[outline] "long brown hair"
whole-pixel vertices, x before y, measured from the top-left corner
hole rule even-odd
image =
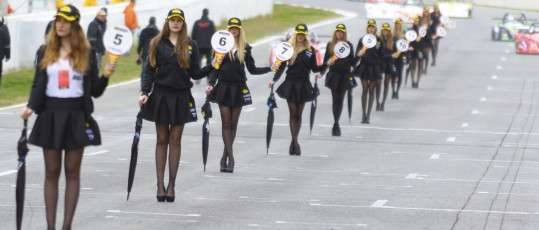
[[[421,15],[421,19],[420,23],[421,25],[425,25],[428,26],[431,20],[431,13],[427,11],[423,11],[426,12],[428,12],[428,16],[425,16],[423,15],[424,13]]]
[[[334,46],[336,45],[338,38],[337,40],[336,33],[340,30],[335,30],[333,34],[330,42],[328,50],[330,56],[334,54]],[[343,33],[343,38],[341,39],[345,42],[347,42],[348,41],[347,36],[347,32],[340,31]]]
[[[392,32],[394,38],[399,39],[403,37],[404,35],[403,28],[403,24],[401,23],[395,23],[393,28],[392,30],[393,34]],[[397,24],[400,24],[401,25],[400,28],[397,28]]]
[[[387,50],[392,51],[393,51],[393,45],[394,39],[392,34],[390,30],[386,30],[388,31],[387,35],[384,36],[383,32],[384,30],[383,28],[380,32],[380,36],[381,38],[384,42],[384,44]]]
[[[88,69],[89,65],[89,61],[90,45],[84,33],[82,28],[77,20],[72,22],[71,23],[71,29],[70,38],[71,52],[68,56],[72,65],[74,69],[84,74]],[[53,25],[49,32],[46,36],[46,47],[44,57],[39,65],[41,70],[45,69],[50,65],[58,61],[60,57],[61,37],[58,36],[56,32],[56,24],[58,17],[53,23]]]
[[[306,49],[310,49],[311,44],[310,43],[310,37],[307,35],[305,35],[305,39],[303,43],[304,45],[304,49],[300,50],[299,49],[297,45],[297,35],[295,32],[291,37],[288,42],[292,45],[294,49],[294,53],[292,57],[289,62],[289,65],[293,65],[299,53]]]
[[[179,33],[178,40],[174,48],[174,52],[177,56],[177,61],[180,67],[185,68],[189,68],[190,64],[189,51],[189,38],[187,35],[187,24],[184,20],[182,27]],[[160,34],[153,38],[150,43],[150,48],[148,58],[149,63],[152,67],[156,67],[157,60],[157,46],[160,40],[164,37],[170,37],[169,19],[167,19],[164,24]],[[197,52],[193,50],[192,52]]]
[[[244,60],[244,56],[243,53],[245,49],[246,46],[245,35],[243,28],[238,28],[239,30],[238,39],[235,40],[235,42],[237,46],[237,57],[240,63],[243,64]],[[235,54],[234,56],[232,49],[228,54],[232,61],[233,60],[235,59]]]

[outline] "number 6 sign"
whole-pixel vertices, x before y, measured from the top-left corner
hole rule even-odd
[[[227,53],[231,51],[234,46],[235,42],[233,35],[229,32],[225,30],[220,30],[216,32],[212,36],[211,40],[211,44],[213,48],[217,58],[218,59],[225,55]],[[215,69],[219,69],[220,65],[218,63],[216,66],[215,64]]]
[[[103,43],[106,50],[109,55],[109,61],[112,62],[121,56],[125,53],[129,51],[133,43],[133,37],[131,31],[127,27],[123,26],[116,26],[106,30],[103,36]],[[106,74],[110,74],[109,70]]]

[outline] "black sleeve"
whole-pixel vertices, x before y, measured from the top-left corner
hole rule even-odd
[[[328,42],[326,46],[326,47],[323,63],[327,63],[328,62],[330,58],[329,51],[330,42]],[[325,75],[327,68],[324,68],[321,72],[322,75]]]
[[[157,49],[156,56],[154,57],[156,61],[155,66],[152,66],[149,60],[150,57],[148,55],[148,61],[147,61],[141,88],[142,94],[143,95],[148,95],[151,91],[154,79],[155,79],[155,74],[158,68],[159,64],[159,59],[156,57],[159,57],[159,50],[157,45],[154,49]]]
[[[94,22],[93,21],[89,24],[87,32],[88,41],[90,42],[91,46],[92,47],[96,48],[97,46],[97,34],[98,32]]]
[[[90,53],[90,67],[87,74],[91,81],[91,95],[96,98],[102,95],[104,92],[108,84],[109,78],[103,77],[105,76],[98,77],[99,71],[98,67],[97,66],[97,58],[96,53],[94,48]]]
[[[195,41],[191,40],[191,44],[192,50],[191,49],[192,55],[190,55],[190,64],[189,73],[191,78],[196,80],[201,79],[209,75],[214,69],[214,67],[210,65],[208,65],[202,68],[200,68],[199,63],[199,54],[198,47]]]
[[[38,50],[36,53],[35,62],[34,60],[35,68],[35,72],[30,92],[30,95],[27,107],[30,108],[35,111],[37,107],[36,102],[38,96],[36,88],[37,90],[38,81],[40,76],[40,72],[42,72],[40,68],[40,63],[44,55],[45,47],[43,44]]]
[[[146,33],[148,32],[147,29],[143,29],[140,34],[139,37],[139,43],[137,49],[137,54],[141,54],[142,52],[142,50],[145,43],[146,45]]]
[[[311,46],[312,52],[312,56],[311,54],[310,62],[311,70],[315,73],[321,72],[323,70],[327,67],[327,63],[321,63],[323,64],[319,66],[317,63],[316,51],[313,46],[312,48]]]
[[[192,31],[191,36],[193,39],[196,39],[198,34],[198,21],[198,20],[194,22],[196,23],[194,23]]]
[[[283,62],[279,67],[279,68],[276,72],[273,78],[273,81],[276,82],[278,81],[284,72],[285,69],[288,64],[288,60],[287,62]]]
[[[354,53],[354,48],[351,42],[347,41],[349,42],[347,42],[350,47],[350,54],[347,58],[348,61],[351,66],[355,65],[354,64],[355,57],[353,56],[355,56]]]
[[[358,44],[356,52],[354,55],[355,59],[354,57],[353,66],[354,66],[357,64],[361,57],[358,55],[360,50],[363,48],[362,39],[361,37],[358,42]]]
[[[10,36],[9,31],[7,26],[3,26],[3,33],[4,45],[3,50],[4,48],[4,54],[6,58],[6,59],[10,59]]]
[[[212,71],[208,78],[208,84],[213,87],[216,83],[219,77],[220,71]],[[214,56],[215,56],[215,54],[211,55]]]
[[[210,35],[213,35],[216,31],[215,27],[214,22],[210,20]]]
[[[255,75],[259,75],[267,73],[271,71],[271,68],[269,67],[256,67],[254,57],[253,59],[251,51],[252,49],[251,47],[247,47],[246,50],[245,61],[244,59],[247,68],[250,74]]]

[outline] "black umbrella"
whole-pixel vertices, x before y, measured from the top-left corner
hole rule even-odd
[[[350,88],[348,91],[347,96],[348,100],[347,98],[348,104],[348,108],[349,122],[351,122],[352,109],[353,105],[353,93],[352,95],[353,88]]]
[[[201,109],[202,115],[204,119],[204,122],[202,128],[202,154],[203,160],[204,170],[205,172],[206,166],[208,153],[209,143],[210,127],[209,122],[209,118],[212,118],[212,112],[210,103],[207,97],[206,100],[204,104]]]
[[[408,76],[410,72],[411,60],[409,57],[407,60],[406,70],[405,79],[405,85],[404,83],[405,88],[406,88],[408,77]],[[409,56],[410,58],[410,55],[406,55]]]
[[[24,127],[22,131],[21,136],[19,139],[17,147],[18,153],[19,158],[18,159],[19,165],[18,163],[18,168],[16,184],[16,222],[17,230],[21,229],[23,213],[24,206],[25,184],[25,161],[27,154],[29,150],[27,146],[27,120],[24,120]]]
[[[310,120],[310,134],[312,134],[312,129],[313,127],[316,110],[317,104],[317,98],[320,93],[317,83],[317,79],[315,79],[315,83],[313,89],[314,87],[313,92],[315,97],[312,102]]]
[[[127,192],[128,190],[127,200],[129,199],[129,195],[131,191],[134,179],[136,169],[138,154],[138,146],[140,137],[140,133],[142,126],[142,116],[144,105],[140,108],[140,109],[136,117],[136,121],[135,130],[132,146],[131,151],[131,157],[129,170],[128,179],[128,187]]]
[[[267,153],[269,153],[269,146],[271,141],[273,125],[274,121],[274,113],[273,109],[276,108],[277,108],[276,100],[275,99],[273,90],[273,86],[272,85],[270,95],[267,100],[267,104],[269,108],[268,112],[267,125],[266,141],[267,147]]]

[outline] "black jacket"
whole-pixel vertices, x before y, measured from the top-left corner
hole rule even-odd
[[[355,60],[354,61],[354,66],[357,61],[361,60],[361,64],[373,65],[377,65],[380,64],[383,56],[384,46],[384,44],[380,37],[376,36],[377,40],[377,44],[373,47],[365,51],[364,55],[360,57],[356,56],[363,47],[362,39],[359,40],[357,48]]]
[[[426,39],[422,38],[418,41],[413,41],[410,43],[410,47],[413,47],[414,51],[408,51],[411,52],[412,56],[416,56],[419,55],[419,52],[424,53],[425,41],[425,40]],[[415,31],[419,34],[417,30],[418,29],[414,29],[414,31]]]
[[[242,83],[247,81],[245,67],[246,65],[250,74],[255,75],[259,75],[267,73],[271,71],[270,67],[255,67],[255,61],[252,55],[252,47],[246,44],[245,50],[242,52],[238,50],[234,53],[236,57],[233,61],[228,54],[225,55],[218,71],[214,71],[210,76],[209,81],[210,86],[214,86],[217,80],[222,81],[234,83]],[[237,57],[240,52],[244,57],[244,63],[240,63]]]
[[[192,31],[192,36],[191,36],[197,43],[199,48],[211,48],[211,38],[212,36],[215,32],[215,27],[213,21],[208,18],[209,17],[203,16],[202,18],[196,21],[195,22]]]
[[[286,79],[292,79],[302,81],[300,80],[308,81],[311,70],[314,72],[320,72],[328,66],[325,63],[320,66],[317,65],[316,50],[312,46],[308,49],[306,49],[299,53],[298,54],[295,61],[292,65],[288,65],[290,61],[286,63],[282,63],[277,71],[274,76],[273,81],[276,82],[278,81],[284,72],[284,69],[288,66],[286,73]]]
[[[393,62],[393,58],[392,56],[396,51],[397,53],[396,42],[397,40],[394,39],[393,44],[393,50],[389,50],[387,45],[387,41],[382,40],[382,41],[384,45],[382,49],[382,56],[381,58],[382,62],[388,63],[392,63]]]
[[[150,42],[153,38],[159,34],[159,30],[156,25],[152,24],[151,24],[144,28],[141,32],[139,38],[139,44],[137,49],[137,53],[142,55],[141,56],[142,60],[147,60],[147,58],[149,51],[150,46]]]
[[[106,30],[106,21],[102,22],[96,18],[89,24],[87,32],[87,36],[92,48],[96,50],[99,54],[104,55],[105,53],[105,48],[103,42],[103,37],[104,33]]]
[[[345,58],[341,59],[337,59],[333,65],[329,66],[329,71],[332,72],[336,72],[342,74],[346,74],[350,73],[350,68],[354,63],[354,49],[352,44],[348,41],[347,42],[350,47],[350,54]],[[333,54],[330,54],[329,51],[330,46],[330,42],[329,41],[326,47],[326,50],[323,63],[327,63],[328,60],[333,57]],[[328,68],[324,68],[323,72],[321,70],[323,76]]]
[[[6,25],[4,25],[4,21],[2,18],[2,20],[0,23],[0,63],[4,58],[9,59],[10,59],[10,36],[9,31]]]
[[[102,95],[108,84],[109,79],[104,77],[105,76],[98,77],[98,72],[96,58],[96,53],[93,49],[90,53],[89,68],[83,78],[83,88],[84,92],[83,95],[84,111],[87,117],[88,118],[94,109],[91,97],[98,97]],[[45,45],[42,45],[37,52],[35,63],[35,73],[31,89],[29,101],[27,106],[33,110],[38,115],[44,108],[46,96],[46,92],[48,77],[46,69],[40,70],[39,64],[44,57],[45,49]]]
[[[148,61],[142,85],[142,94],[147,96],[150,92],[153,85],[171,89],[188,89],[192,88],[193,84],[190,80],[191,78],[196,79],[200,79],[211,73],[214,68],[210,65],[200,69],[199,66],[199,54],[197,44],[194,40],[189,40],[190,66],[189,68],[183,68],[179,66],[176,55],[174,52],[174,46],[168,37],[164,37],[158,42],[157,49],[156,65],[154,68]]]

